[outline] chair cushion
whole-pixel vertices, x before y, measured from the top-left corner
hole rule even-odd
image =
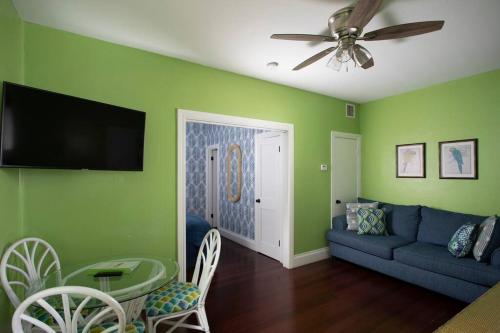
[[[437,273],[460,279],[485,286],[492,286],[500,280],[500,269],[493,266],[478,262],[473,257],[456,258],[451,255],[445,247],[420,242],[416,242],[406,246],[400,247],[394,250],[394,260],[412,266]]]
[[[135,321],[127,324],[125,329],[125,333],[144,333],[145,331],[145,323],[139,320]],[[90,328],[89,333],[99,333],[110,327],[117,324],[115,323],[117,322],[106,322],[98,325],[96,325]],[[117,330],[113,330],[112,332],[117,332]]]
[[[411,241],[415,241],[417,237],[418,227],[420,219],[420,212],[421,206],[410,205],[410,206],[386,203],[380,206],[386,211],[386,217],[387,227],[389,234],[401,236]]]
[[[52,327],[57,325],[57,324],[54,318],[43,308],[39,306],[31,305],[28,310],[32,317]],[[62,315],[61,311],[59,313]]]
[[[198,300],[200,296],[200,290],[194,283],[173,282],[167,286],[163,287],[152,293],[147,298],[145,307],[147,316],[152,317],[186,310],[191,308],[198,304]]]
[[[391,260],[393,257],[393,249],[410,243],[412,242],[396,235],[385,236],[363,235],[357,235],[356,231],[340,230],[330,230],[327,235],[328,240],[363,252],[377,256],[382,258]]]
[[[417,239],[420,242],[424,242],[442,246],[446,246],[453,235],[459,227],[467,223],[479,224],[484,221],[487,217],[452,212],[424,207],[422,207],[421,212],[422,217],[419,228]]]
[[[448,245],[448,251],[454,256],[459,258],[461,257],[465,257],[471,250],[477,237],[478,224],[467,223],[459,228],[455,233],[451,239]]]

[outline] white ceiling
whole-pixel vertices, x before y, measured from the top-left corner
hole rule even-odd
[[[352,2],[344,0],[108,0],[13,0],[18,12],[24,20],[116,43],[175,57],[241,74],[335,97],[361,103],[474,74],[500,68],[500,0],[385,0],[380,11],[364,30],[366,32],[390,25],[418,21],[445,19],[446,23],[442,31],[395,41],[360,42],[374,55],[375,67],[365,70],[358,68],[346,73],[338,73],[325,67],[328,57],[300,71],[294,72],[290,69],[307,58],[332,44],[272,40],[268,37],[274,33],[326,33],[328,16]],[[273,60],[279,62],[280,66],[272,71],[265,65]]]

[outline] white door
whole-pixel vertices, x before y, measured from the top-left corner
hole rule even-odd
[[[256,200],[255,209],[255,237],[257,248],[259,252],[279,261],[282,261],[281,248],[281,242],[282,228],[284,216],[284,201],[286,190],[285,174],[284,170],[286,158],[285,153],[284,134],[275,132],[257,134],[255,140],[255,157],[256,161],[255,170],[255,196]]]
[[[206,203],[206,218],[212,227],[218,227],[219,209],[218,205],[219,201],[219,169],[218,150],[218,146],[209,146],[207,149],[207,169],[206,176],[207,174]]]
[[[356,134],[342,133],[332,132],[332,186],[332,217],[345,214],[346,207],[345,204],[351,202],[356,202],[360,194],[360,176],[361,166],[360,162],[361,136]]]

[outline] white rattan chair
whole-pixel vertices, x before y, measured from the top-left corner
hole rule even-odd
[[[212,229],[205,236],[199,251],[195,268],[191,283],[176,282],[164,287],[149,295],[145,306],[148,324],[148,333],[156,332],[157,327],[161,322],[172,326],[167,332],[173,332],[176,328],[181,327],[207,332],[209,332],[209,325],[205,310],[205,300],[214,274],[219,260],[221,248],[221,238],[219,233],[216,229]],[[196,314],[199,325],[186,324],[185,321],[191,314]],[[170,320],[178,318],[177,322]]]
[[[36,238],[24,238],[11,245],[5,252],[0,263],[0,280],[5,291],[12,305],[17,308],[26,295],[28,291],[35,289],[45,276],[55,271],[60,272],[61,267],[58,255],[51,245],[42,239]]]
[[[113,332],[124,333],[126,325],[125,314],[120,304],[110,296],[98,290],[90,288],[73,286],[66,286],[43,290],[27,298],[19,305],[14,313],[12,320],[12,327],[13,333],[23,333],[25,328],[32,326],[43,332],[52,333],[58,332],[65,333],[88,333],[91,329],[99,331],[101,333],[108,333]],[[92,318],[87,318],[83,327],[79,327],[82,317],[82,310],[93,300],[98,300],[99,310]],[[47,316],[51,316],[55,324],[50,326],[31,315],[29,310],[35,306],[43,309]],[[99,323],[101,320],[111,316],[116,319],[116,321],[105,323]],[[51,304],[62,304],[62,311],[59,307],[57,311]],[[72,309],[70,304],[73,304],[76,308]],[[143,325],[141,331],[145,330]]]

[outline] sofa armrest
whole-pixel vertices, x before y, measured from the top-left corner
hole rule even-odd
[[[334,217],[332,220],[332,224],[333,230],[344,230],[347,228],[347,224],[346,215],[341,215]]]
[[[500,268],[500,248],[498,248],[492,253],[491,258],[491,265],[496,267],[499,268]]]

